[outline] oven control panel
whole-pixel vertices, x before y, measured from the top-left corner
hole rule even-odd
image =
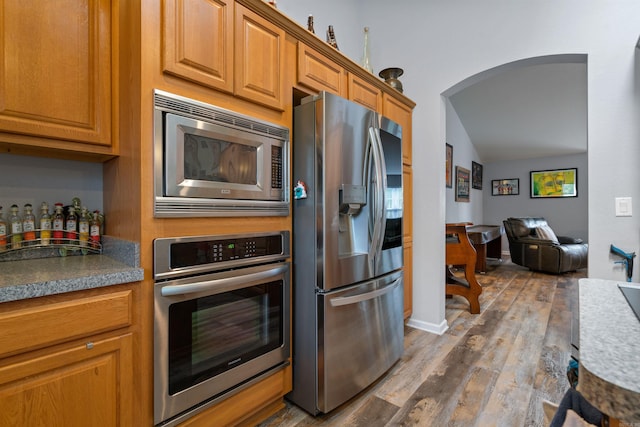
[[[289,231],[282,231],[274,233],[263,233],[255,235],[239,235],[207,236],[155,239],[154,244],[154,276],[157,278],[165,276],[171,276],[177,271],[183,272],[196,270],[201,271],[204,267],[209,271],[236,267],[245,265],[286,259],[289,255]]]

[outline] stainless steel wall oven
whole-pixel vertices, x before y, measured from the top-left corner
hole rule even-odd
[[[174,425],[287,365],[290,352],[289,333],[290,295],[289,233],[289,231],[245,235],[205,236],[155,239],[154,247],[154,424],[165,426]]]
[[[289,129],[284,127],[198,101],[157,90],[154,94],[154,216],[159,217],[253,216],[287,216],[289,212]]]

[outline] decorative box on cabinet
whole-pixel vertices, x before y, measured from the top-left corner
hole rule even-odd
[[[132,324],[132,291],[126,290],[103,295],[91,296],[65,301],[47,297],[2,304],[0,315],[0,328],[3,332],[0,344],[0,425],[47,425],[53,420],[64,426],[98,425],[103,426],[133,425],[133,336],[126,328]]]
[[[381,90],[362,79],[352,73],[348,73],[348,99],[349,99],[375,111],[380,112],[382,111],[382,94]]]
[[[163,61],[163,71],[198,83],[208,87],[229,93],[233,93],[233,31],[234,5],[233,1],[227,1],[191,0],[187,1],[173,0],[164,0],[163,4],[162,27],[163,47],[162,51]]]
[[[297,63],[297,83],[315,91],[315,92],[326,91],[342,96],[346,96],[346,85],[344,69],[323,55],[319,53],[302,42],[298,42]]]
[[[116,154],[112,136],[112,94],[114,81],[112,59],[116,50],[112,45],[117,39],[117,25],[113,24],[112,17],[117,14],[117,2],[108,0],[51,2],[36,0],[3,1],[0,6],[3,24],[0,28],[0,131],[1,146],[17,153],[50,155],[69,158],[105,160]]]

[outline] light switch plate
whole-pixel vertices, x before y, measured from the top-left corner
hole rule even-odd
[[[632,216],[632,197],[616,197],[615,200],[615,209],[617,217],[628,217]]]

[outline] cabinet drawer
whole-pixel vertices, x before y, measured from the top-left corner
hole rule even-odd
[[[132,321],[132,291],[128,290],[109,294],[21,309],[0,313],[0,328],[3,332],[0,336],[0,356],[8,355],[35,349],[130,325]]]
[[[330,92],[343,96],[345,96],[345,75],[342,68],[324,56],[307,46],[302,42],[298,42],[297,65],[297,79],[298,83],[311,89],[317,92],[324,90]]]

